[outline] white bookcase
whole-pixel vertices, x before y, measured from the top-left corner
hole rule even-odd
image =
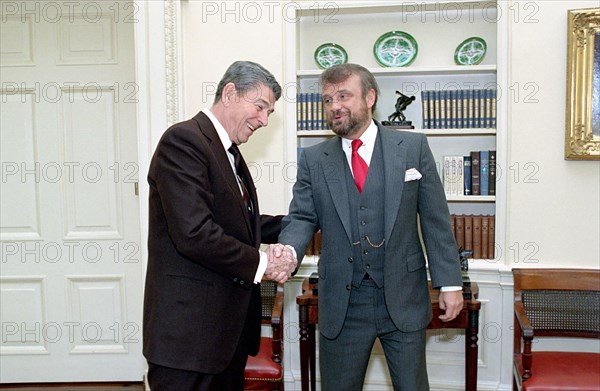
[[[367,67],[375,76],[379,84],[380,92],[374,117],[381,122],[395,111],[396,90],[416,98],[404,113],[415,127],[414,131],[426,133],[441,175],[443,156],[452,155],[468,156],[470,151],[496,150],[499,175],[506,164],[504,117],[505,107],[502,94],[506,78],[506,45],[507,28],[502,17],[504,4],[500,1],[459,1],[437,2],[376,1],[308,2],[301,1],[288,8],[285,30],[286,53],[285,60],[285,125],[288,162],[296,162],[298,148],[317,144],[334,134],[328,130],[296,130],[296,93],[319,92],[318,78],[322,71],[314,60],[314,50],[323,43],[334,43],[342,46],[347,52],[349,61]],[[422,129],[421,90],[481,89],[495,88],[498,92],[496,129]],[[496,184],[496,196],[447,196],[451,214],[496,215],[496,243],[502,243],[504,236],[504,178],[500,177]],[[373,52],[373,45],[380,36],[390,31],[404,31],[413,36],[418,44],[418,54],[410,66],[390,68],[379,66]],[[483,38],[487,44],[486,56],[479,65],[459,66],[454,63],[454,54],[458,45],[466,39],[474,36]],[[293,19],[290,9],[294,9],[295,14]]]

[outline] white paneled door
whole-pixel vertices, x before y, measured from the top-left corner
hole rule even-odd
[[[136,193],[138,177],[136,127],[137,88],[134,71],[134,24],[139,16],[134,3],[122,1],[2,1],[0,5],[1,29],[1,96],[1,215],[0,313],[1,319],[0,382],[26,382],[142,380],[144,363],[141,353],[142,264],[140,252],[139,208]]]

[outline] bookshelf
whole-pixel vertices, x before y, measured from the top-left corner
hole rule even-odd
[[[285,113],[286,139],[288,162],[296,162],[298,148],[314,145],[334,135],[330,130],[297,130],[296,93],[319,93],[318,78],[322,71],[314,60],[314,51],[319,45],[329,42],[341,45],[348,54],[349,61],[366,66],[375,76],[381,89],[374,118],[382,122],[395,111],[396,89],[416,100],[403,112],[416,128],[412,131],[427,134],[441,177],[444,156],[467,155],[472,151],[497,151],[497,165],[502,166],[505,162],[503,119],[504,108],[500,93],[506,76],[506,64],[502,53],[506,44],[507,29],[501,17],[504,5],[499,1],[478,2],[457,0],[438,2],[427,1],[419,2],[382,1],[296,2],[294,18],[289,17],[285,26],[286,56],[284,66],[286,86],[295,86],[288,90]],[[423,129],[421,91],[428,90],[490,89],[498,89],[496,128]],[[403,31],[412,35],[418,43],[418,53],[413,63],[406,67],[381,67],[373,54],[373,45],[380,35],[390,31]],[[496,196],[448,195],[450,214],[496,215],[496,242],[503,239],[502,213],[504,206],[503,178],[496,183]],[[486,56],[479,65],[462,66],[454,64],[454,53],[457,46],[467,38],[472,36],[482,37],[487,43]],[[293,181],[290,181],[290,199]]]

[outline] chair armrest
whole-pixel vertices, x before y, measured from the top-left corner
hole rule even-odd
[[[522,302],[515,302],[514,304],[515,318],[517,321],[515,326],[518,326],[521,332],[524,339],[530,340],[534,337],[533,328],[529,319],[525,311],[524,306]]]
[[[518,371],[521,375],[521,379],[524,380],[531,377],[532,357],[532,343],[534,335],[534,330],[524,308],[524,304],[520,301],[515,301],[514,305],[515,323],[515,331],[514,354],[522,354]],[[521,353],[520,343],[521,336],[523,340],[523,350]]]

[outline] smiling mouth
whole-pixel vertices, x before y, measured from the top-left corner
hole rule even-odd
[[[253,133],[257,128],[253,127],[252,125],[248,123],[247,126]]]

